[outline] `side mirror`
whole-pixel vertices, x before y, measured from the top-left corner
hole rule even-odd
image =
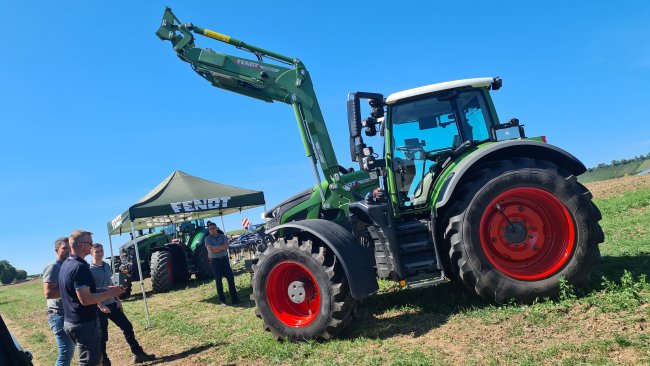
[[[361,116],[360,99],[366,99],[375,100],[374,104],[382,111],[375,111],[373,106],[373,113],[381,113],[383,114],[383,102],[384,98],[382,94],[363,92],[353,92],[348,94],[347,105],[348,122],[350,137],[350,146],[351,160],[356,162],[359,161],[359,156],[357,153],[357,145],[364,144],[361,136],[361,132],[364,127],[361,120]],[[371,108],[373,105],[371,102]]]
[[[350,138],[355,138],[361,136],[362,123],[361,125],[360,106],[359,99],[355,93],[349,93],[348,96],[347,104],[348,122],[349,126]]]

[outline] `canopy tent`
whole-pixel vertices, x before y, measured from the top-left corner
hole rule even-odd
[[[119,234],[131,231],[131,221],[135,230],[150,228],[171,224],[224,215],[243,210],[260,206],[265,204],[263,192],[250,190],[226,185],[205,180],[177,170],[136,203],[123,213],[107,223],[109,235]]]
[[[111,255],[113,258],[112,241],[111,236],[128,232],[135,238],[135,231],[150,228],[223,215],[260,206],[265,204],[263,192],[245,189],[213,182],[177,170],[126,211],[107,223]],[[141,266],[138,250],[135,251],[141,290],[143,296],[148,326],[150,323],[146,295],[144,289]]]

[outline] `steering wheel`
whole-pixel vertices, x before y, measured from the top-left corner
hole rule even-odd
[[[412,146],[407,145],[403,146],[395,147],[397,148],[395,149],[403,153],[408,159],[413,160],[415,159],[415,153],[420,152],[424,152],[424,149],[420,146]]]
[[[426,151],[426,158],[430,160],[435,160],[439,154],[440,156],[442,152],[452,151],[451,150],[453,149],[450,147],[443,147],[445,148],[435,149],[430,151]]]

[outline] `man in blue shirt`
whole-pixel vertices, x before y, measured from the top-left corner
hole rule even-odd
[[[102,360],[101,345],[101,336],[97,313],[97,304],[104,300],[121,295],[125,291],[121,286],[111,286],[105,292],[97,293],[94,280],[89,268],[89,264],[83,259],[90,254],[93,243],[91,231],[75,230],[69,238],[69,242],[71,249],[71,253],[68,259],[62,264],[59,276],[59,287],[64,313],[64,330],[75,344],[78,357],[78,365],[83,366],[90,366],[101,365]]]
[[[45,267],[42,276],[44,294],[47,300],[47,313],[48,323],[55,336],[58,349],[58,357],[55,366],[69,366],[71,362],[74,350],[74,344],[63,328],[63,309],[58,281],[61,266],[68,257],[70,250],[67,237],[63,237],[56,240],[54,247],[56,254],[56,260]]]
[[[226,277],[228,284],[232,304],[238,304],[239,300],[235,286],[234,275],[230,266],[228,251],[229,245],[227,240],[224,234],[218,231],[216,224],[209,222],[208,227],[209,235],[204,238],[204,242],[210,259],[211,267],[216,282],[216,286],[219,299],[222,305],[225,305],[226,300],[223,288],[222,278]]]

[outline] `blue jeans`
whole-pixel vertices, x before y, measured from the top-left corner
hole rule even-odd
[[[48,323],[53,333],[54,333],[58,349],[58,357],[54,366],[69,366],[71,362],[74,351],[74,344],[72,340],[65,332],[63,328],[63,315],[56,313],[48,314]]]

